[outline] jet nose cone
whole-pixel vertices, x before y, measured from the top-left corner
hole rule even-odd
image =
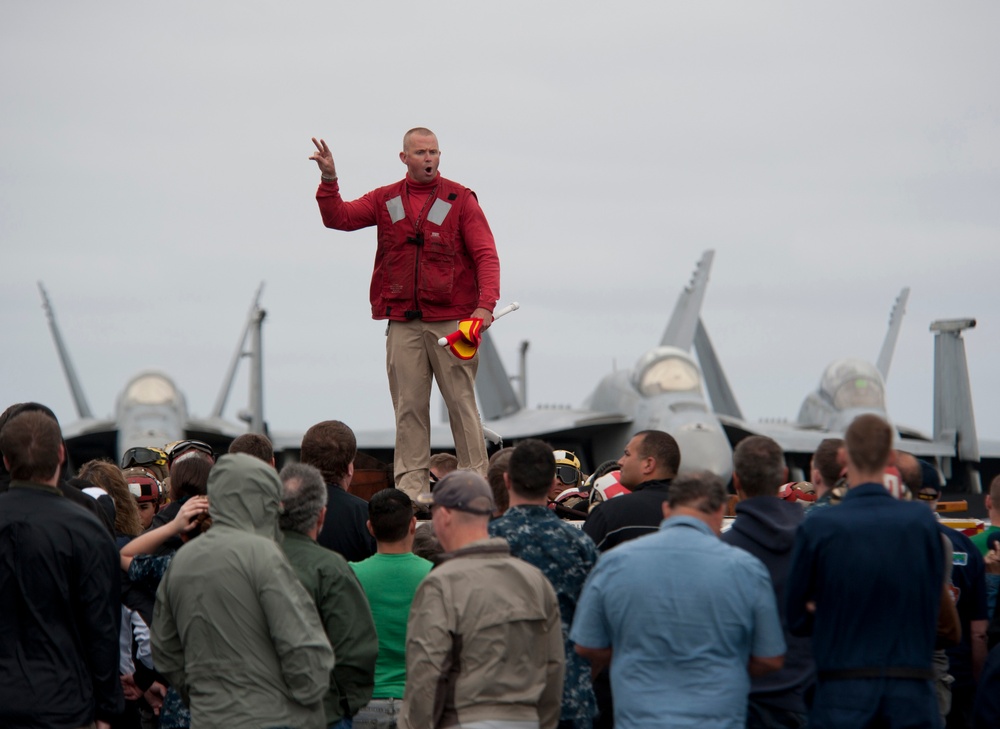
[[[728,440],[718,425],[709,423],[690,423],[671,433],[679,444],[681,455],[680,473],[707,471],[718,475],[727,485],[732,476],[732,450]]]

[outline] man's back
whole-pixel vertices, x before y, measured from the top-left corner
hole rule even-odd
[[[797,529],[805,517],[805,511],[800,505],[769,495],[763,495],[738,502],[736,509],[736,518],[730,529],[721,535],[722,541],[745,550],[759,559],[769,571],[782,624],[786,625],[784,609],[784,594]],[[787,650],[784,665],[780,670],[752,679],[751,698],[773,708],[798,713],[806,713],[805,693],[816,677],[809,638],[793,636],[785,631]]]
[[[327,724],[332,724],[345,716],[352,716],[371,699],[378,643],[372,616],[364,592],[344,558],[335,552],[319,545],[311,538],[295,531],[284,530],[282,547],[298,577],[315,602],[326,633],[334,650],[336,662],[330,677],[330,686],[323,699]]]
[[[540,721],[542,727],[555,727],[560,712],[564,658],[556,595],[546,578],[535,568],[511,556],[504,540],[490,539],[473,543],[430,572],[415,593],[408,630],[406,694],[399,727],[449,726],[487,720]]]
[[[180,670],[183,688],[175,686],[188,701],[195,724],[236,726],[257,722],[261,725],[319,725],[322,721],[321,699],[327,687],[323,645],[327,641],[312,602],[276,544],[258,536],[215,527],[177,552],[159,587],[152,629],[155,665],[176,684],[175,677]],[[287,649],[280,655],[277,646]]]
[[[577,528],[561,520],[546,506],[513,506],[500,518],[489,524],[489,535],[504,538],[510,546],[511,554],[538,568],[552,584],[558,599],[567,661],[564,680],[562,720],[594,716],[596,709],[589,663],[575,652],[569,633],[581,591],[588,575],[597,561],[598,553],[592,540]]]
[[[364,500],[333,484],[327,484],[328,499],[326,520],[317,540],[323,546],[340,554],[349,562],[360,561],[374,554],[376,550],[375,541],[365,526],[368,516],[368,506]]]
[[[378,553],[363,561],[349,564],[358,578],[368,599],[378,638],[378,656],[375,669],[375,682],[373,698],[401,698],[404,692],[406,675],[405,656],[407,622],[413,598],[419,584],[431,569],[433,563],[412,553],[396,554]]]
[[[10,491],[0,496],[0,703],[0,725],[7,727],[73,727],[86,725],[95,719],[107,720],[121,709],[121,690],[118,675],[118,637],[120,614],[118,557],[110,535],[96,519],[61,495],[56,488],[14,481]]]
[[[211,473],[208,490],[213,527],[177,552],[159,585],[151,629],[155,664],[190,706],[193,726],[321,726],[323,719],[321,700],[327,688],[334,656],[314,605],[276,541],[281,485],[273,469],[250,455],[224,455]]]
[[[753,555],[721,543],[702,522],[689,516],[670,518],[657,534],[631,541],[602,556],[589,581],[579,606],[571,637],[577,644],[598,648],[613,646],[611,678],[615,701],[615,720],[618,727],[696,726],[743,727],[750,681],[747,667],[751,656],[776,656],[785,652],[772,587],[765,568]]]
[[[822,680],[824,671],[890,667],[930,670],[943,574],[941,538],[932,513],[922,504],[896,501],[881,484],[863,484],[850,489],[839,506],[811,513],[805,526],[799,530],[786,595],[788,627],[796,636],[812,632],[814,657]],[[807,610],[807,602],[815,601],[815,614]]]

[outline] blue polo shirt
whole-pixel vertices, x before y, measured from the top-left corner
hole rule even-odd
[[[569,638],[576,644],[590,648],[613,647],[611,678],[617,729],[661,727],[695,727],[744,728],[750,681],[747,666],[751,655],[765,658],[784,654],[785,646],[771,581],[765,566],[753,555],[721,542],[705,523],[694,517],[676,516],[663,522],[658,532],[630,541],[602,555],[584,587]]]

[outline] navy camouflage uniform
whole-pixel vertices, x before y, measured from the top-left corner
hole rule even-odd
[[[579,597],[587,577],[597,561],[598,553],[593,540],[578,528],[560,519],[548,507],[536,505],[521,505],[509,508],[504,515],[488,524],[490,536],[503,538],[508,542],[511,554],[538,568],[548,579],[556,592],[560,609],[566,660],[560,727],[571,726],[577,729],[590,729],[597,709],[591,681],[590,664],[575,652],[573,643],[568,638]]]
[[[173,557],[173,552],[166,555],[137,555],[133,560],[128,571],[128,577],[134,583],[146,586],[154,594]],[[190,727],[191,719],[190,710],[173,687],[168,685],[159,714],[158,729],[186,729]]]

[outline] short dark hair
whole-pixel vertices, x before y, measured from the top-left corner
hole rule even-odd
[[[318,423],[308,429],[302,440],[300,458],[301,462],[315,466],[321,473],[325,481],[332,483],[341,481],[346,475],[357,454],[357,444],[355,436],[351,428],[341,421],[331,420]]]
[[[59,448],[62,443],[61,431],[58,422],[41,410],[27,410],[19,413],[8,420],[0,431],[0,453],[10,462],[9,470],[13,479],[40,482],[48,480],[57,473],[61,463]]]
[[[381,490],[372,495],[368,505],[368,514],[374,536],[377,542],[399,542],[407,536],[410,524],[414,516],[412,500],[404,491],[390,487]]]
[[[676,475],[681,464],[681,455],[678,443],[670,434],[659,430],[644,430],[636,433],[633,437],[642,436],[638,449],[638,455],[643,458],[653,457],[656,462],[658,468],[668,470],[671,475]]]
[[[821,441],[812,458],[812,467],[818,471],[823,480],[824,484],[832,488],[840,478],[842,467],[838,460],[838,452],[844,445],[843,439],[837,438],[826,438]]]
[[[304,534],[308,533],[317,524],[320,513],[327,502],[328,495],[322,474],[316,467],[302,463],[290,463],[281,470],[279,477],[282,483],[282,512],[279,516],[279,526],[283,529]]]
[[[707,514],[715,514],[723,504],[727,503],[728,497],[725,486],[718,476],[710,472],[692,472],[679,477],[672,481],[669,488],[669,505],[672,509],[681,506],[692,508]]]
[[[207,494],[207,487],[209,476],[214,464],[206,458],[198,457],[190,457],[176,460],[170,468],[170,495],[172,500],[179,501],[189,497]]]
[[[888,462],[892,450],[893,440],[892,427],[882,418],[873,414],[863,414],[854,419],[845,433],[845,446],[850,460],[860,471],[869,473],[884,469]]]
[[[752,497],[764,495],[776,496],[782,484],[786,464],[783,452],[778,443],[766,436],[750,436],[740,441],[734,450],[734,470],[739,479],[740,487],[747,497]]]
[[[24,402],[11,405],[0,414],[0,429],[1,431],[8,421],[17,415],[26,412],[41,412],[47,415],[58,424],[58,419],[53,411],[48,407],[40,403],[34,402]]]
[[[262,434],[254,433],[246,433],[239,436],[231,443],[228,451],[230,454],[237,453],[245,453],[253,456],[269,464],[274,460],[274,453],[272,444],[269,438]]]
[[[513,490],[520,496],[533,499],[547,495],[552,486],[555,475],[555,460],[551,446],[538,439],[528,439],[521,442],[514,448],[509,460],[507,471]]]
[[[495,453],[490,458],[487,473],[487,480],[492,490],[497,513],[503,514],[509,507],[509,496],[504,479],[504,474],[507,474],[510,460],[514,451],[514,447],[506,447]]]

